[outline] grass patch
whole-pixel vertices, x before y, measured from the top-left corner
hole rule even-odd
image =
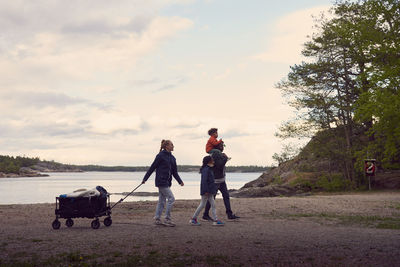
[[[211,266],[222,266],[228,263],[229,262],[229,258],[223,255],[207,255],[205,259],[206,263]]]
[[[129,254],[124,254],[118,251],[115,251],[101,255],[96,254],[90,255],[83,254],[79,251],[75,251],[67,253],[63,253],[47,258],[39,258],[38,255],[28,255],[25,253],[17,253],[13,255],[7,260],[4,259],[0,260],[0,267],[21,267],[19,266],[29,267],[44,266],[42,267],[55,266],[87,267],[104,266],[128,267],[133,266],[158,266],[162,267],[164,266],[183,267],[195,265],[204,266],[240,266],[237,261],[237,260],[221,254],[195,255],[184,253],[182,254],[168,250],[165,251],[152,250],[145,252],[136,252]]]
[[[359,225],[368,227],[372,227],[382,229],[400,229],[400,218],[394,217],[369,216],[355,215],[342,215],[323,213],[318,213],[314,214],[310,213],[302,213],[298,214],[288,214],[287,217],[298,218],[318,218],[330,220],[334,220],[339,221],[339,224],[352,225]]]

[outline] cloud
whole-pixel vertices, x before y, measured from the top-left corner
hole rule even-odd
[[[121,0],[118,5],[108,1],[70,1],[66,3],[60,0],[54,1],[39,0],[37,1],[1,1],[0,6],[0,26],[3,30],[0,40],[0,80],[3,84],[14,85],[22,83],[19,78],[22,77],[31,84],[41,84],[52,81],[64,83],[70,83],[75,80],[81,81],[96,77],[100,73],[120,73],[134,65],[139,59],[156,49],[164,42],[176,36],[179,32],[189,28],[193,25],[192,21],[186,18],[174,16],[169,17],[157,15],[157,11],[166,4],[157,1]]]
[[[53,137],[74,137],[81,136],[88,133],[90,128],[87,124],[80,125],[72,122],[70,123],[60,123],[40,121],[29,122],[25,121],[26,122],[18,121],[20,122],[12,121],[5,121],[0,126],[1,132],[0,137],[14,138],[19,139],[25,139]]]
[[[239,137],[250,136],[251,134],[240,129],[231,129],[229,130],[224,132],[224,138],[234,138]]]
[[[13,105],[20,106],[25,108],[29,107],[42,108],[51,107],[64,108],[69,106],[78,105],[84,105],[93,107],[104,110],[109,110],[111,106],[104,104],[95,102],[87,99],[76,97],[72,97],[67,95],[63,93],[45,92],[25,91],[4,91],[0,93],[3,99],[7,99],[8,104],[12,101]]]
[[[69,34],[86,35],[109,35],[115,38],[122,38],[126,37],[131,33],[142,33],[147,29],[153,18],[144,16],[138,16],[133,18],[122,18],[111,20],[105,20],[100,18],[92,20],[79,22],[73,22],[69,24],[62,26],[61,31],[63,33]]]
[[[166,84],[157,89],[152,92],[155,93],[156,93],[173,89],[179,86],[187,81],[187,78],[183,77],[178,77],[180,78],[177,78],[170,83],[168,84]]]
[[[312,34],[315,23],[313,16],[319,16],[323,12],[327,12],[332,6],[320,6],[316,7],[297,11],[280,18],[273,26],[272,38],[266,51],[253,56],[252,59],[266,62],[275,63],[293,64],[302,60],[301,52],[303,45],[307,40],[307,36]]]

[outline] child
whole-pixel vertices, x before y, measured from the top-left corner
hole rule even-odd
[[[208,132],[208,133],[210,136],[209,140],[207,141],[206,148],[206,152],[211,155],[214,153],[218,153],[221,154],[221,150],[217,148],[220,147],[222,144],[224,147],[224,142],[221,140],[223,139],[217,140],[218,136],[218,129],[216,128],[211,128]],[[228,157],[227,157],[229,161],[232,158]]]
[[[215,149],[221,143],[223,143],[222,139],[218,140],[217,141],[218,135],[218,129],[216,128],[211,128],[208,132],[208,133],[210,136],[210,137],[207,142],[206,147],[206,151],[208,154],[212,154],[214,151],[211,150]]]
[[[218,226],[223,226],[224,224],[223,222],[217,219],[215,204],[214,198],[214,194],[216,194],[216,187],[214,179],[214,174],[212,168],[214,166],[214,162],[211,156],[205,156],[203,159],[203,164],[200,169],[201,177],[201,186],[200,191],[201,197],[201,201],[192,218],[189,222],[190,224],[195,226],[199,226],[201,224],[197,220],[198,215],[202,211],[205,206],[208,201],[211,206],[213,225]]]

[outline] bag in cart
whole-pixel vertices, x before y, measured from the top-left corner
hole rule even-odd
[[[66,219],[66,227],[72,227],[74,223],[73,218],[95,218],[91,223],[91,227],[94,229],[98,229],[100,225],[99,217],[106,216],[104,220],[104,225],[108,227],[112,225],[110,202],[110,194],[101,186],[97,186],[93,190],[80,189],[68,194],[63,194],[56,198],[56,207],[55,212],[56,218],[52,224],[53,229],[59,229],[61,225],[59,218]]]

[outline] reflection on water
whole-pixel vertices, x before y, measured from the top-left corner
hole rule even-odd
[[[111,201],[116,202],[124,196],[111,194],[116,193],[130,192],[141,183],[145,172],[85,172],[83,173],[49,173],[49,177],[21,178],[0,178],[0,204],[19,204],[42,203],[51,203],[55,202],[55,197],[61,194],[65,194],[81,188],[90,189],[94,188],[98,185],[103,186],[111,195]],[[185,184],[182,188],[173,178],[172,190],[176,199],[200,199],[200,174],[193,172],[181,172],[180,175]],[[229,189],[238,189],[248,182],[258,178],[261,173],[227,173],[227,184]],[[154,182],[154,173],[146,183],[138,188],[135,192],[158,192]],[[157,200],[157,197],[130,196],[124,201],[153,200]]]

